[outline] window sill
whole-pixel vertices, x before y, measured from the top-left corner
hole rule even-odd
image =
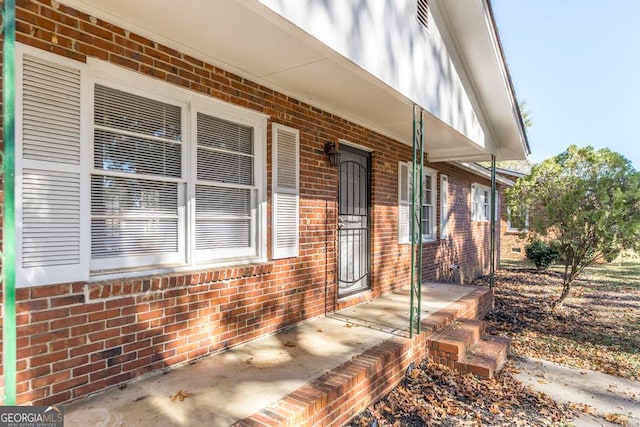
[[[205,273],[213,271],[222,271],[252,267],[257,267],[263,265],[269,265],[273,264],[264,258],[257,258],[248,260],[227,262],[223,263],[211,263],[192,265],[184,265],[145,267],[124,270],[92,271],[89,278],[88,283],[124,279],[134,279],[147,278],[153,276],[165,276],[187,274],[194,274]]]

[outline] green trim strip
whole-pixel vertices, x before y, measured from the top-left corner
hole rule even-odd
[[[4,405],[16,405],[16,343],[17,339],[16,328],[15,249],[15,0],[4,0],[3,25],[4,36],[3,49],[3,139],[4,143],[3,160],[4,195],[3,230],[2,238],[3,250],[2,275],[4,307],[3,318],[3,358],[4,380]]]
[[[492,200],[491,208],[490,243],[490,288],[494,288],[495,284],[496,254],[496,188],[496,159],[495,155],[491,155],[491,202]]]

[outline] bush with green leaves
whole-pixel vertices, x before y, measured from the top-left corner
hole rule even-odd
[[[525,247],[525,251],[527,258],[533,262],[538,270],[545,270],[557,259],[559,255],[558,251],[553,248],[548,244],[539,239],[534,240]]]
[[[529,233],[545,240],[553,239],[553,248],[559,252],[559,260],[563,265],[563,288],[560,296],[552,307],[559,308],[570,294],[572,284],[585,268],[597,260],[610,259],[619,250],[640,248],[640,174],[625,157],[606,148],[596,150],[591,147],[577,147],[572,145],[564,152],[533,167],[530,173],[517,180],[514,186],[506,192],[508,209],[516,213],[525,206],[529,215]]]

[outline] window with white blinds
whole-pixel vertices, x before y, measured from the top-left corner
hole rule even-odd
[[[299,206],[299,131],[279,124],[274,124],[272,128],[273,148],[273,211],[272,220],[273,239],[272,258],[276,259],[294,257],[298,255],[299,247],[299,228],[298,224],[299,216],[298,212]]]
[[[122,264],[116,259],[127,257],[129,264],[160,263],[179,260],[180,241],[183,237],[179,231],[179,225],[182,220],[180,212],[184,189],[182,177],[183,128],[181,107],[101,85],[96,83],[94,90],[93,172],[91,178],[91,254],[93,260],[112,260],[99,265],[104,268],[117,267]]]
[[[491,192],[489,187],[476,183],[471,183],[471,221],[490,221]]]
[[[400,162],[398,181],[399,185],[398,194],[398,219],[399,243],[411,243],[411,202],[413,181],[412,177],[413,167],[411,162]],[[416,237],[421,236],[423,240],[431,240],[435,239],[436,228],[436,214],[435,212],[437,191],[436,184],[437,171],[424,167],[423,172],[422,211],[421,231],[416,230]],[[420,194],[416,194],[417,202],[419,202]]]
[[[197,181],[195,187],[195,250],[202,251],[225,251],[227,255],[232,253],[237,256],[253,251],[255,253],[256,206],[255,164],[253,128],[221,119],[202,113],[197,113]]]
[[[422,236],[423,240],[433,240],[436,236],[436,218],[435,214],[436,200],[436,171],[428,168],[424,168],[423,181],[423,192],[422,196],[423,198],[422,202],[423,206],[422,213],[423,217],[422,226]]]
[[[129,274],[133,272],[188,268],[192,266],[252,262],[266,260],[266,116],[191,92],[97,60],[85,64],[19,44],[16,48],[17,92],[16,195],[18,270],[18,287],[87,280],[92,276]]]

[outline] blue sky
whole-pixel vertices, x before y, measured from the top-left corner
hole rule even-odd
[[[538,162],[559,153],[572,144],[582,146],[591,145],[597,148],[607,147],[626,156],[640,171],[640,0],[615,0],[608,2],[589,0],[491,0],[496,21],[518,99],[526,101],[534,125],[527,131],[532,151],[531,161]]]

